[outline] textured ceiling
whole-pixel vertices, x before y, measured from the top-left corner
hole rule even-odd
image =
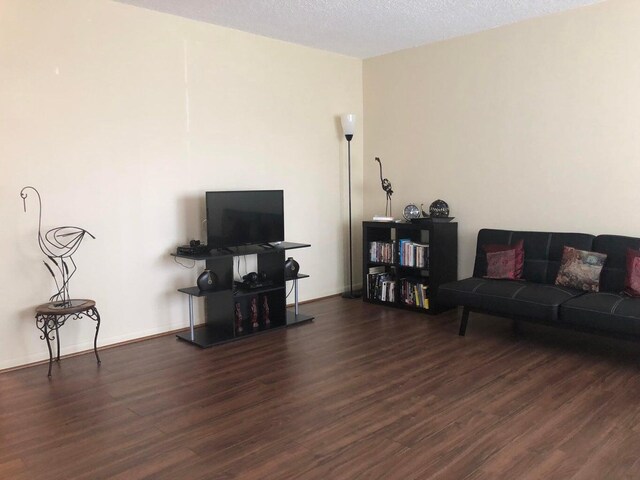
[[[299,44],[360,58],[366,58],[445,39],[489,29],[527,19],[599,2],[604,0],[314,0],[116,0],[129,4]]]

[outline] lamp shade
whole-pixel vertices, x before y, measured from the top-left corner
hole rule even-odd
[[[341,122],[344,135],[353,135],[355,132],[356,115],[351,113],[341,115]]]

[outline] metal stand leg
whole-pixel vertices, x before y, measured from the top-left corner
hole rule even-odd
[[[193,305],[193,297],[192,295],[188,295],[189,303],[189,311],[190,333],[190,337],[191,341],[194,341],[194,326]]]
[[[297,278],[293,280],[294,284],[294,312],[296,317],[297,317],[299,313],[298,296],[298,280]]]
[[[57,321],[55,321],[55,326],[56,346],[56,350],[57,354],[56,355],[56,362],[60,362],[60,347],[59,330],[59,326]]]
[[[102,364],[100,358],[98,354],[97,345],[97,341],[100,325],[100,316],[97,310],[98,309],[93,308],[93,312],[95,313],[97,323],[96,327],[96,331],[94,339],[94,351],[97,361],[98,364]]]
[[[48,325],[49,319],[45,317],[43,328],[44,337],[47,343],[47,345],[49,353],[49,360],[48,377],[51,377],[51,373],[53,357],[52,352],[51,343],[49,337],[49,332]]]

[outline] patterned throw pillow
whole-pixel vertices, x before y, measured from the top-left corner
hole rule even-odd
[[[634,297],[640,297],[640,250],[633,250],[628,248],[626,258],[626,268],[625,289],[624,293]]]
[[[487,274],[485,278],[496,279],[515,279],[516,261],[516,249],[511,249],[495,252],[491,252],[487,253]]]
[[[592,292],[598,292],[600,274],[605,262],[607,255],[602,253],[580,250],[570,247],[564,246],[561,264],[554,284]]]
[[[522,279],[524,260],[524,251],[523,240],[520,240],[513,245],[489,244],[482,247],[487,255],[487,273],[485,278],[500,279]],[[506,253],[503,255],[495,255],[495,254]]]

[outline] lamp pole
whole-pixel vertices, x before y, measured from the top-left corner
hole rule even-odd
[[[354,134],[356,117],[355,114],[345,114],[341,116],[341,121],[344,134],[348,144],[348,194],[349,216],[349,291],[343,293],[342,297],[351,299],[360,298],[360,292],[354,292],[353,285],[353,260],[352,237],[352,211],[351,188],[351,154],[350,145]]]

